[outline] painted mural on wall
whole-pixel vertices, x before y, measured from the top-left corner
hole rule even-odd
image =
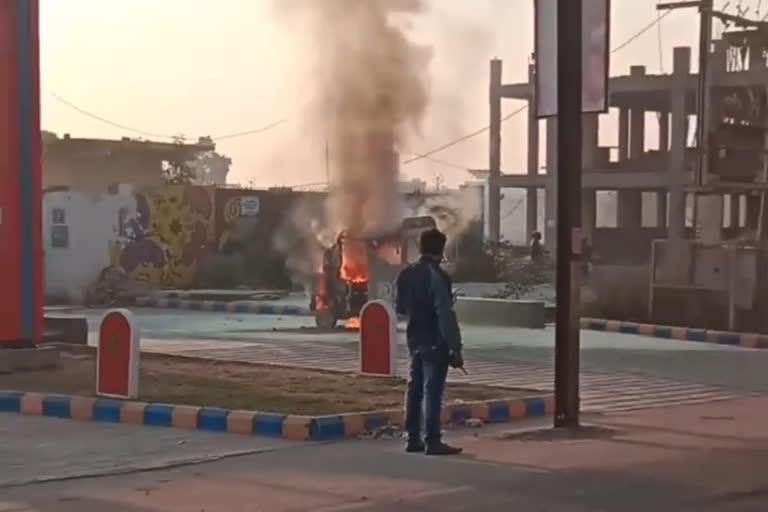
[[[159,286],[185,288],[195,284],[199,264],[213,239],[214,218],[213,188],[180,185],[136,193],[136,212],[119,211],[119,226],[121,242],[114,245],[112,253],[112,263],[121,267],[132,277]]]

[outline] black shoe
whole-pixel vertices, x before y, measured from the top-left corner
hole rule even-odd
[[[423,453],[426,447],[424,443],[420,441],[412,442],[408,441],[406,445],[405,451],[408,453]]]
[[[462,453],[464,449],[460,448],[454,447],[444,443],[439,443],[439,444],[428,446],[425,451],[426,455],[442,456],[445,455],[458,455]]]

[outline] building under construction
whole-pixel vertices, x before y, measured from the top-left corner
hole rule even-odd
[[[708,138],[695,134],[699,77],[692,73],[691,48],[675,48],[671,74],[649,75],[643,66],[632,66],[628,75],[609,79],[609,106],[618,111],[618,147],[602,147],[597,140],[601,122],[599,114],[583,115],[583,167],[582,230],[593,256],[593,282],[603,314],[621,318],[725,329],[765,329],[757,312],[765,309],[765,263],[764,238],[768,168],[766,164],[766,100],[768,88],[768,23],[755,23],[726,32],[710,46],[705,102]],[[555,255],[557,144],[556,117],[542,122],[535,117],[533,101],[534,66],[530,66],[529,83],[501,84],[501,61],[491,61],[491,122],[488,219],[490,239],[498,239],[500,227],[499,202],[501,188],[527,189],[527,232],[543,231],[549,251]],[[529,101],[527,172],[515,175],[500,172],[501,102],[505,97]],[[597,227],[597,199],[599,192],[614,191],[617,198],[616,218],[610,227]],[[545,189],[545,226],[537,225],[538,193]],[[544,167],[539,160],[540,123],[546,131],[546,161]],[[646,141],[646,122],[658,121],[658,141]]]

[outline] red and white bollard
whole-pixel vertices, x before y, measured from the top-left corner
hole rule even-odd
[[[398,355],[397,330],[397,317],[392,307],[387,301],[375,300],[365,304],[360,313],[360,373],[364,375],[393,377],[397,375]]]
[[[101,321],[97,350],[96,394],[100,396],[131,399],[138,397],[139,383],[140,336],[139,329],[135,324],[131,312],[123,309],[114,309],[106,312]]]

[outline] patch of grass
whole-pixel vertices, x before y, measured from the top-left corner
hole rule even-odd
[[[140,385],[140,400],[149,402],[206,406],[307,415],[316,415],[398,408],[403,404],[405,385],[402,379],[366,377],[354,374],[241,363],[212,361],[159,355],[142,354]],[[95,384],[95,362],[92,356],[63,354],[59,365],[56,369],[20,372],[0,376],[0,389],[93,396]],[[464,384],[448,383],[444,402],[449,403],[455,400],[474,401],[532,395],[536,392]]]

